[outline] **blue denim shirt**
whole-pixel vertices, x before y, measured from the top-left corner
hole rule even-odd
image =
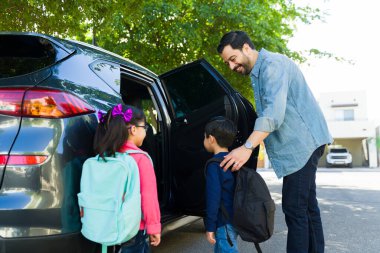
[[[319,106],[307,84],[302,73],[296,64],[286,56],[280,54],[272,53],[262,48],[259,53],[258,58],[250,74],[255,97],[256,109],[258,116],[255,123],[254,130],[271,133],[264,141],[265,145],[270,160],[278,178],[286,176],[299,170],[305,165],[312,154],[317,148],[325,144],[332,143],[332,138],[328,130],[324,116]]]

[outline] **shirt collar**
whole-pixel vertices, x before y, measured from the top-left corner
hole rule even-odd
[[[252,78],[253,76],[257,78],[259,78],[258,77],[263,60],[265,56],[268,52],[268,51],[263,48],[259,51],[258,57],[254,66],[250,73],[250,77]]]
[[[216,154],[213,156],[217,158],[226,156],[228,153],[229,152],[220,152]]]
[[[128,150],[140,150],[135,144],[129,141],[128,141],[124,142],[124,143],[120,149],[119,152],[123,153],[127,151]]]

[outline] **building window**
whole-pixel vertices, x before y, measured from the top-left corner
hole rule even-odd
[[[335,120],[340,121],[353,121],[354,119],[354,110],[352,109],[343,109],[341,110],[336,110],[335,113]]]

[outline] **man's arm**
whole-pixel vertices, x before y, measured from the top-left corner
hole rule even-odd
[[[230,170],[234,171],[238,170],[247,162],[250,157],[252,153],[252,150],[250,149],[245,148],[244,146],[241,146],[231,151],[224,159],[221,163],[220,166],[224,168],[225,171],[233,165],[232,169]],[[271,133],[267,132],[257,131],[253,131],[252,133],[247,140],[251,142],[254,148],[255,148]]]
[[[284,120],[287,102],[287,98],[289,86],[289,78],[288,73],[280,61],[274,61],[262,66],[261,76],[263,80],[263,85],[261,93],[261,97],[263,110],[261,115],[256,119],[255,123],[254,130],[247,140],[251,142],[254,148],[258,146],[270,133],[276,130],[280,127]],[[242,146],[231,151],[225,158],[221,164],[225,171],[233,164],[232,171],[238,170],[248,161],[253,151]]]

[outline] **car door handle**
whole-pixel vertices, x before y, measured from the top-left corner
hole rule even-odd
[[[181,126],[184,125],[188,125],[188,120],[185,118],[181,118],[183,119],[177,119],[176,123],[177,121],[177,125]]]

